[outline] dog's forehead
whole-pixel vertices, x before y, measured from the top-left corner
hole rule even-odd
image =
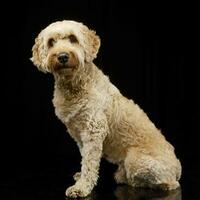
[[[64,20],[66,21],[61,21],[55,22],[46,27],[42,32],[42,34],[43,36],[54,35],[58,34],[62,36],[62,35],[64,36],[70,34],[80,35],[81,31],[81,27],[83,26],[82,24],[74,21],[68,21]]]

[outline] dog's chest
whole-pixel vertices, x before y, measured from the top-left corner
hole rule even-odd
[[[55,109],[56,116],[66,125],[68,124],[71,119],[72,119],[81,112],[81,108],[85,106],[87,102],[87,100],[83,98],[74,98],[73,100],[69,100],[63,95],[55,92],[54,99],[53,97],[53,102]]]

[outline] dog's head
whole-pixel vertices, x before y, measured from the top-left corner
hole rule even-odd
[[[84,65],[85,62],[92,62],[95,57],[96,57],[98,50],[100,46],[100,38],[96,35],[95,31],[89,30],[86,26],[81,23],[73,21],[69,21],[63,20],[65,21],[59,21],[51,24],[39,33],[38,37],[35,39],[35,43],[32,49],[33,55],[31,59],[38,69],[44,72],[49,72],[53,73],[59,70],[66,70],[70,73],[74,71],[80,67]]]

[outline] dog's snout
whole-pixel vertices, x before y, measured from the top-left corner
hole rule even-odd
[[[60,53],[59,53],[58,57],[58,61],[62,64],[64,64],[68,62],[69,58],[69,54],[64,52]]]

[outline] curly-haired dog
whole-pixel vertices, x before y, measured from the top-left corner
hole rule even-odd
[[[88,195],[97,183],[99,169],[101,157],[105,157],[109,161],[119,166],[114,176],[117,183],[125,183],[135,187],[143,187],[158,188],[166,190],[174,189],[178,187],[181,173],[181,166],[179,160],[175,157],[174,149],[137,104],[123,96],[117,88],[110,82],[108,77],[104,75],[102,71],[96,67],[93,61],[97,54],[100,44],[100,38],[91,30],[81,23],[73,21],[60,21],[51,24],[41,32],[36,39],[32,50],[33,54],[32,60],[39,70],[52,73],[55,79],[55,86],[53,102],[56,114],[61,121],[65,124],[72,138],[77,142],[82,158],[81,172],[75,174],[74,177],[76,183],[66,190],[66,195],[70,197],[83,197]]]

